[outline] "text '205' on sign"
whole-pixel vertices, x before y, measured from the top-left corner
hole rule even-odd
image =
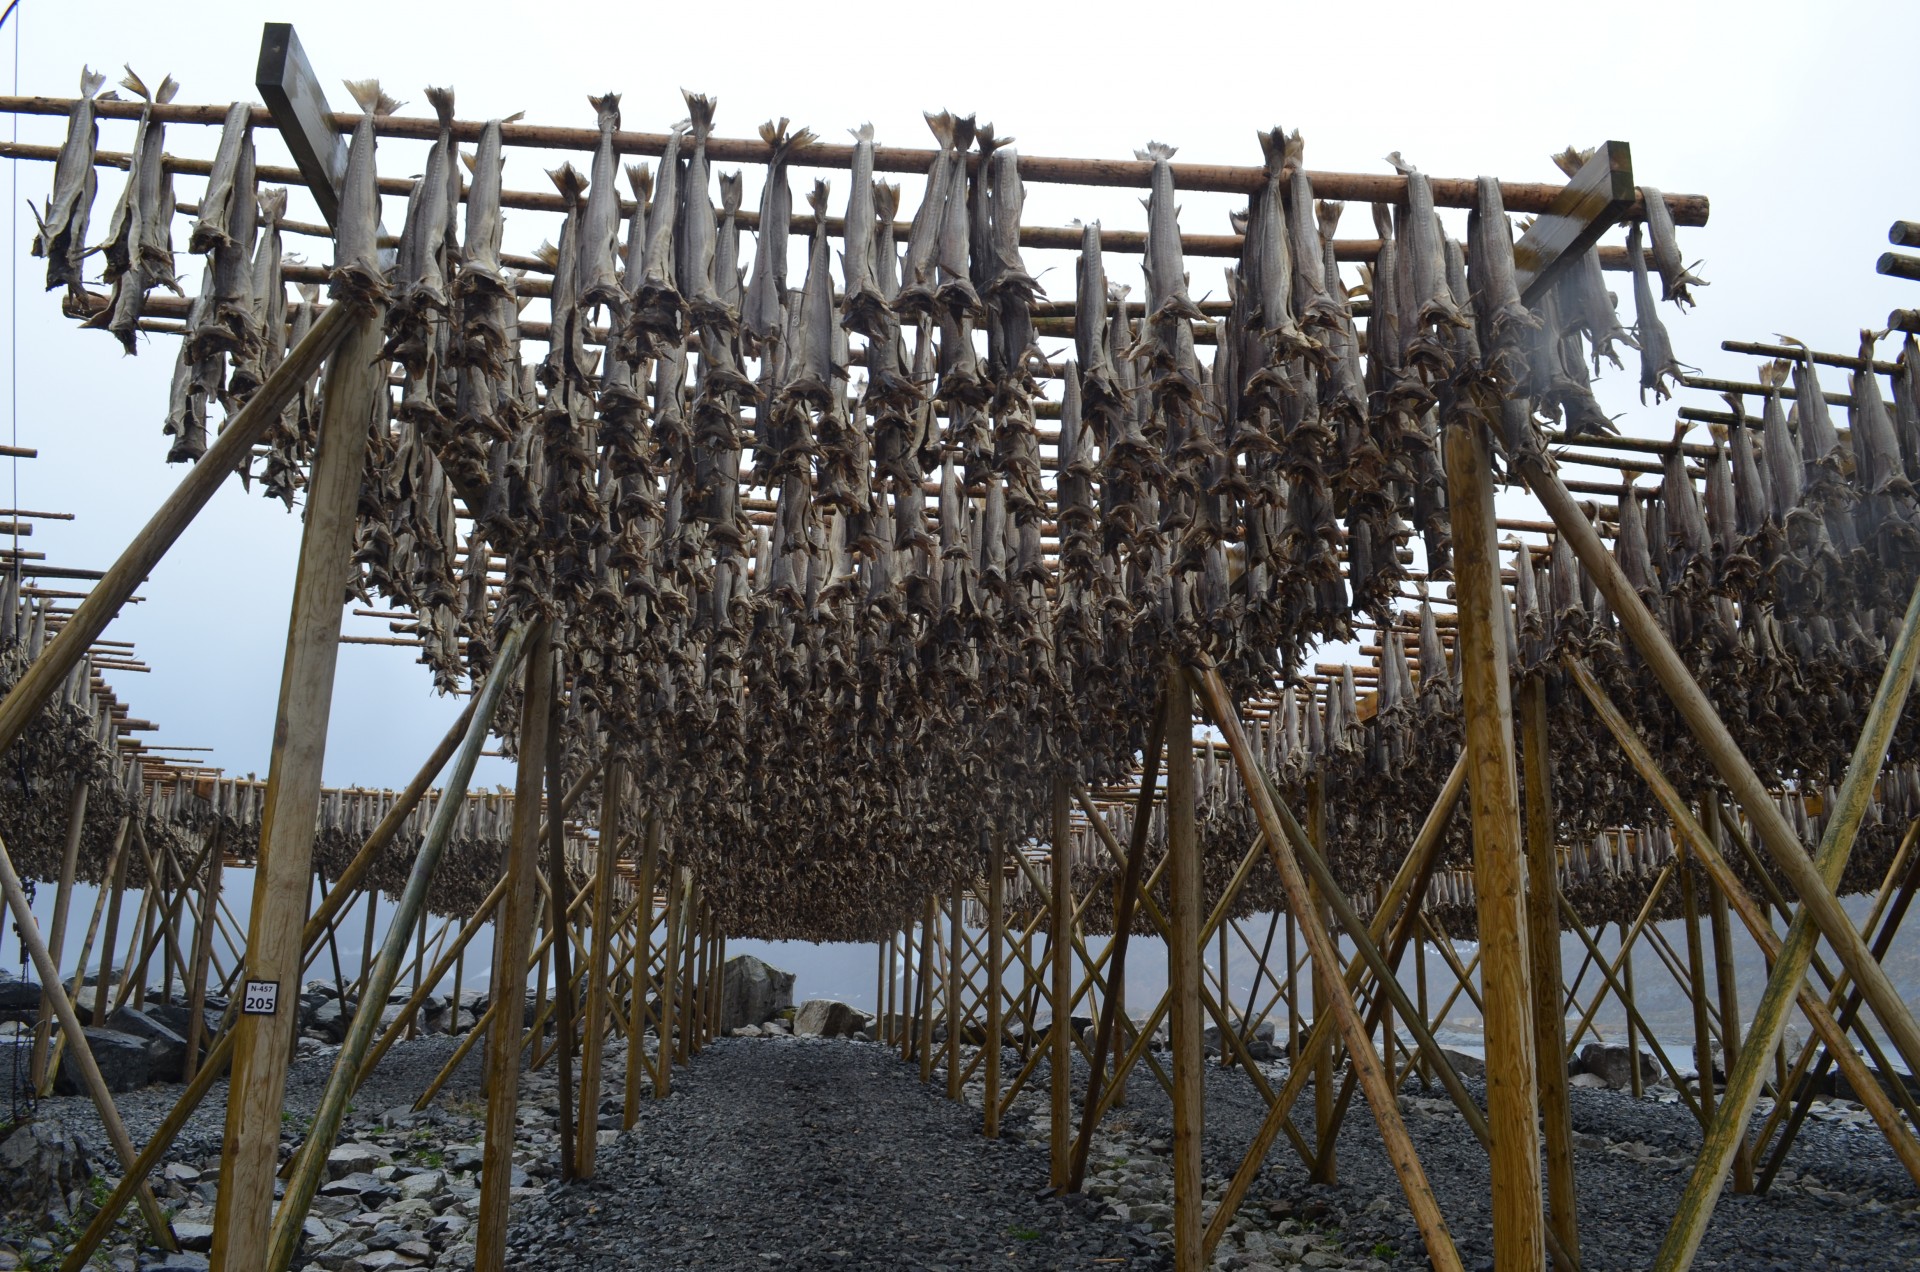
[[[280,986],[278,982],[249,980],[245,982],[242,1006],[243,1015],[274,1015],[277,1011]]]

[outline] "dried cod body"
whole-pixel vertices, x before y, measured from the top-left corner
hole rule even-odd
[[[152,106],[171,102],[180,86],[169,76],[151,91],[130,68],[122,84],[146,103],[138,126],[127,181],[110,223],[107,240],[98,247],[106,262],[105,275],[113,289],[106,307],[84,325],[105,328],[115,335],[129,354],[137,353],[137,335],[147,296],[156,285],[181,294],[174,267],[171,227],[175,210],[171,174],[164,169],[164,125],[152,119]]]
[[[1645,221],[1651,244],[1654,265],[1663,282],[1663,299],[1670,300],[1683,308],[1694,304],[1689,288],[1693,286],[1707,286],[1706,280],[1700,278],[1685,266],[1679,251],[1670,210],[1661,191],[1653,187],[1641,185],[1640,190],[1645,207]]]
[[[346,171],[342,181],[338,223],[335,235],[335,259],[330,278],[332,293],[336,299],[368,304],[384,304],[389,289],[379,258],[378,233],[381,220],[376,157],[375,119],[392,113],[400,104],[384,94],[376,80],[350,81],[346,84],[363,113],[352,134]]]
[[[785,327],[784,303],[787,291],[787,258],[791,230],[792,196],[786,172],[794,151],[814,142],[814,135],[805,127],[789,134],[787,118],[762,124],[759,135],[771,149],[759,209],[756,252],[746,296],[742,322],[749,339],[749,351],[762,353],[770,345],[777,344]]]
[[[1670,338],[1655,306],[1642,245],[1641,225],[1634,223],[1629,230],[1626,249],[1633,280],[1635,307],[1635,341],[1640,351],[1640,400],[1644,403],[1648,389],[1653,391],[1656,403],[1673,395],[1668,380],[1678,383],[1684,374],[1684,368],[1674,356]]]
[[[43,208],[32,208],[37,226],[31,254],[47,260],[46,290],[64,287],[77,296],[84,290],[83,263],[87,251],[85,240],[97,183],[94,161],[98,140],[96,101],[117,99],[117,94],[102,94],[106,76],[84,67],[80,79],[80,92],[69,112],[68,129],[55,163],[53,189]]]

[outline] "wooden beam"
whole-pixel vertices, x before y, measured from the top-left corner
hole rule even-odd
[[[1636,200],[1628,143],[1621,141],[1605,141],[1514,246],[1515,275],[1524,303],[1535,305],[1564,269],[1595,243],[1602,234],[1630,213]]]
[[[345,175],[348,148],[344,137],[333,125],[333,112],[291,23],[269,22],[264,25],[254,84],[329,228],[337,222],[341,184]]]
[[[605,1038],[608,1031],[610,966],[613,940],[611,904],[621,805],[625,790],[625,770],[619,759],[610,756],[603,769],[601,818],[596,865],[596,886],[591,915],[593,935],[585,1014],[585,1032],[580,1077],[579,1120],[574,1171],[579,1178],[590,1178],[594,1175]],[[638,1055],[630,1055],[630,1067],[638,1062]]]
[[[1192,744],[1192,697],[1186,676],[1177,665],[1170,665],[1164,695],[1169,903],[1168,980],[1171,1009],[1169,1036],[1173,1075],[1174,1269],[1178,1272],[1197,1272],[1205,1266],[1201,1153],[1204,1118],[1204,1062],[1201,1043],[1202,1022],[1199,930],[1203,899],[1196,817],[1196,785]]]
[[[1551,747],[1544,676],[1533,675],[1521,683],[1521,704],[1526,810],[1526,917],[1537,1081],[1545,1142],[1550,1224],[1573,1266],[1560,1272],[1576,1272],[1579,1258],[1577,1201],[1568,1084],[1566,1030],[1561,995],[1563,982],[1558,906],[1558,872]]]

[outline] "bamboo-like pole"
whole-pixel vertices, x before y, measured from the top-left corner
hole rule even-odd
[[[1328,1044],[1318,1051],[1313,1067],[1315,1150],[1309,1178],[1316,1184],[1332,1186],[1338,1183],[1334,1109],[1336,1057],[1334,1039],[1329,1035]],[[1315,850],[1324,853],[1327,848],[1325,829],[1325,797],[1320,765],[1315,762],[1307,778],[1306,833]],[[1316,956],[1311,963],[1311,993],[1315,1025],[1330,1015],[1331,978],[1340,974],[1337,962],[1324,967]],[[1319,922],[1326,923],[1325,909],[1317,885],[1309,878],[1307,902]]]
[[[519,754],[512,828],[503,871],[510,881],[496,925],[490,998],[495,1018],[488,1032],[485,1062],[487,1112],[475,1261],[476,1272],[506,1272],[505,1248],[513,1151],[516,1134],[526,971],[536,907],[542,781],[554,683],[551,630],[546,620],[535,620],[528,642],[520,714]]]
[[[217,906],[221,891],[224,850],[224,829],[216,825],[206,857],[202,918],[196,929],[194,951],[188,985],[187,1045],[182,1080],[189,1083],[198,1071],[201,1046],[205,1036],[205,1006],[208,971],[211,958]]]
[[[549,700],[550,721],[545,740],[547,797],[556,814],[547,819],[547,837],[550,923],[557,935],[552,956],[555,975],[555,1010],[557,1030],[560,1174],[563,1180],[574,1178],[577,1172],[572,1080],[575,1015],[572,985],[570,918],[573,891],[566,859],[564,818],[557,812],[565,785],[563,767],[562,734],[564,723],[558,674],[556,670]],[[597,1091],[594,1102],[582,1105],[590,1118],[597,1109]],[[595,905],[607,904],[606,898],[598,898]],[[592,1127],[584,1138],[595,1139]]]
[[[107,1013],[111,976],[118,946],[119,929],[131,856],[127,850],[128,836],[132,827],[133,814],[129,813],[123,819],[117,838],[114,864],[108,869],[111,880],[111,897],[106,914],[106,927],[103,935],[99,965],[94,987],[93,1024],[98,1026],[104,1023]]]
[[[55,1017],[69,1041],[72,1057],[123,1169],[130,1171],[137,1158],[132,1142],[93,1056],[70,998],[66,994],[59,971],[34,918],[24,889],[4,842],[0,842],[0,889],[13,916],[15,928],[44,987],[51,997]],[[142,1213],[155,1242],[170,1251],[178,1248],[166,1215],[142,1176],[137,1178]]]
[[[1565,1019],[1561,998],[1563,979],[1558,907],[1557,823],[1553,797],[1553,766],[1548,725],[1545,676],[1534,675],[1521,682],[1520,719],[1523,743],[1527,882],[1526,913],[1537,1081],[1542,1114],[1551,1225],[1573,1266],[1560,1272],[1576,1272],[1579,1258],[1577,1202],[1568,1083]]]
[[[593,931],[580,1079],[580,1112],[574,1171],[577,1177],[590,1178],[595,1172],[604,1049],[609,1017],[609,984],[614,933],[610,930],[615,861],[618,855],[620,810],[625,788],[625,769],[617,758],[608,757],[602,781],[602,814],[596,862],[596,884],[591,916]]]
[[[60,875],[48,941],[50,953],[56,966],[64,960],[66,931],[90,787],[88,783],[80,781],[75,783],[69,798],[66,835]],[[49,1037],[53,1018],[51,991],[43,987],[30,1055],[29,1080],[36,1091],[47,1085]]]
[[[349,305],[333,305],[320,315],[306,336],[221,429],[218,436],[100,580],[96,582],[54,638],[0,702],[0,753],[15,743],[90,647],[220,486],[246,458],[289,403],[351,332],[363,338],[370,323]],[[370,367],[371,354],[362,361]]]
[[[920,1066],[920,1081],[930,1084],[932,1077],[934,1020],[936,1013],[936,988],[933,982],[936,941],[935,930],[938,911],[937,894],[929,892],[926,897],[921,927],[921,1012],[918,1024],[919,1036],[916,1051]]]
[[[1437,1272],[1455,1272],[1463,1266],[1400,1115],[1394,1093],[1386,1088],[1384,1074],[1351,994],[1337,969],[1330,978],[1337,980],[1330,998],[1331,1011],[1377,1123],[1388,1156],[1400,1181]],[[1204,692],[1210,714],[1225,738],[1250,796],[1290,907],[1300,914],[1300,927],[1317,966],[1338,969],[1341,965],[1332,937],[1317,912],[1308,906],[1308,890],[1296,856],[1315,852],[1307,835],[1285,807],[1277,803],[1247,743],[1237,715],[1217,671],[1208,667],[1199,670],[1195,678]],[[1537,1152],[1533,1166],[1537,1183]]]
[[[670,1093],[672,1071],[676,1056],[676,1035],[681,1027],[680,984],[681,945],[685,937],[686,913],[687,869],[676,860],[668,873],[666,924],[663,942],[663,969],[659,994],[660,1014],[658,1025],[655,1098],[664,1098]]]
[[[379,313],[346,313],[338,356],[328,359],[318,446],[312,470],[262,822],[245,961],[245,982],[273,987],[274,1012],[239,1016],[210,1265],[214,1272],[255,1272],[265,1265],[285,1078],[295,1026],[304,914],[342,614],[341,588],[348,571],[374,404],[385,391],[385,363],[379,359],[384,333]],[[220,446],[240,431],[238,416],[188,476],[239,457]],[[262,430],[304,381],[304,375],[285,384],[286,392],[260,423]],[[46,653],[82,625],[79,612]],[[239,416],[269,396],[264,387]],[[7,734],[4,720],[7,704],[0,704],[0,736]],[[101,593],[98,585],[80,610]]]
[[[1680,872],[1683,918],[1687,951],[1686,982],[1681,986],[1688,996],[1694,1035],[1695,1068],[1697,1075],[1697,1094],[1703,1118],[1711,1120],[1714,1108],[1714,1084],[1708,1011],[1698,896],[1693,869],[1684,865]]]
[[[1661,628],[1545,458],[1522,450],[1513,461],[1601,590],[1617,618],[1700,744],[1702,751],[1754,825],[1761,840],[1801,902],[1802,910],[1819,935],[1826,938],[1860,985],[1870,1007],[1912,1071],[1920,1071],[1920,1024],[1824,880],[1824,872],[1808,853]],[[1920,647],[1920,587],[1916,587],[1872,712],[1849,769],[1847,786],[1855,800],[1841,803],[1830,821],[1821,850],[1845,853],[1862,816],[1892,728],[1912,680],[1912,662]],[[1676,1236],[1683,1227],[1692,1233],[1670,1248],[1676,1258],[1684,1246],[1696,1249],[1707,1215],[1685,1211],[1676,1217]],[[1905,676],[1894,676],[1893,667],[1905,663]],[[1778,1039],[1768,1036],[1765,1049],[1770,1050]]]
[[[426,906],[427,895],[465,799],[466,790],[489,733],[495,711],[519,661],[527,631],[524,622],[513,627],[502,642],[491,671],[476,697],[480,701],[414,861],[375,961],[367,970],[360,1010],[355,1012],[315,1112],[313,1121],[274,1218],[267,1267],[273,1272],[288,1268],[304,1236],[303,1225],[322,1176],[380,1016],[368,1004],[383,1002],[399,979],[411,934]],[[528,700],[538,707],[537,687],[529,685]],[[544,624],[535,640],[545,653]],[[523,739],[529,730],[523,714]]]
[[[698,973],[701,948],[703,915],[699,882],[684,866],[680,872],[684,885],[680,976],[682,992],[677,996],[680,1008],[674,1055],[678,1064],[687,1065],[695,1052],[695,1035],[699,1027],[701,984]]]
[[[1640,1062],[1640,1023],[1635,990],[1635,972],[1632,951],[1633,943],[1627,930],[1621,927],[1620,960],[1622,967],[1620,994],[1623,1009],[1627,1015],[1626,1032],[1630,1061],[1629,1088],[1634,1100],[1644,1099],[1644,1082]]]
[[[1005,833],[996,829],[989,832],[988,870],[985,1032],[983,1042],[986,1049],[983,1108],[983,1135],[991,1139],[999,1137],[1001,1072],[1003,1033],[1003,929],[1005,922]]]
[[[1049,1035],[1050,1186],[1058,1194],[1070,1187],[1072,1148],[1072,1052],[1073,1030],[1071,1007],[1072,983],[1071,970],[1073,921],[1072,846],[1068,785],[1065,775],[1055,774],[1051,786],[1049,881],[1051,909],[1049,923],[1050,979],[1052,1002],[1052,1028]]]
[[[640,900],[632,959],[625,1099],[622,1126],[630,1131],[637,1119],[641,1072],[646,1065],[644,1040],[647,1023],[654,1009],[647,1004],[652,988],[653,936],[656,894],[664,820],[656,810],[647,815],[637,885]],[[656,1053],[651,1078],[656,1094],[660,1094],[663,1024],[656,1036]]]
[[[955,871],[951,887],[948,921],[948,961],[949,973],[946,986],[947,1037],[946,1042],[946,1094],[948,1099],[957,1101],[962,1098],[962,1076],[960,1058],[962,1027],[962,925],[963,883],[961,873]]]
[[[1495,1268],[1502,1272],[1541,1268],[1545,1257],[1534,1043],[1526,917],[1527,869],[1520,833],[1508,667],[1506,596],[1500,582],[1492,465],[1482,424],[1454,420],[1446,426],[1443,443],[1453,535],[1459,669],[1469,764],[1469,797],[1473,815],[1474,879],[1482,959],[1482,986],[1487,1004],[1485,1028],[1488,1119],[1492,1135],[1491,1168]]]
[[[1708,882],[1709,917],[1713,942],[1716,988],[1719,1005],[1724,1062],[1729,1070],[1736,1064],[1741,1048],[1741,1023],[1735,974],[1729,906],[1725,892],[1714,883]],[[1751,1193],[1754,1188],[1753,1159],[1750,1143],[1743,1138],[1735,1157],[1734,1184],[1736,1193]],[[1718,795],[1710,792],[1703,802],[1703,830],[1718,850],[1720,846]],[[1696,992],[1704,992],[1704,986],[1696,986]]]
[[[1199,927],[1203,902],[1196,818],[1192,735],[1192,698],[1187,679],[1178,666],[1170,664],[1163,693],[1164,747],[1166,774],[1168,885],[1171,910],[1168,940],[1168,990],[1171,1000],[1169,1039],[1173,1072],[1174,1266],[1177,1272],[1197,1272],[1205,1266],[1201,1156],[1204,1113]]]
[[[913,925],[910,921],[902,930],[902,956],[901,1019],[897,1025],[897,1044],[903,1064],[910,1060],[917,1031],[918,1012],[916,994],[919,990],[914,947]]]

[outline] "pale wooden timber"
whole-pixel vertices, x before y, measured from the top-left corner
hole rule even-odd
[[[1201,1044],[1199,923],[1202,903],[1200,862],[1196,823],[1192,731],[1192,699],[1187,680],[1178,666],[1170,664],[1163,699],[1167,788],[1167,826],[1168,888],[1171,911],[1168,945],[1168,990],[1172,1012],[1168,1044],[1172,1059],[1174,1127],[1172,1153],[1174,1192],[1174,1266],[1177,1272],[1197,1272],[1205,1266],[1202,1219],[1201,1138],[1204,1122],[1204,1067]]]
[[[609,997],[613,938],[611,906],[619,831],[619,818],[625,783],[625,770],[618,758],[608,758],[602,780],[602,812],[596,861],[596,884],[591,916],[593,937],[585,1014],[585,1026],[580,1073],[579,1126],[576,1132],[574,1174],[584,1178],[594,1175],[604,1050],[610,1015]],[[638,1065],[638,1053],[630,1053],[630,1067]]]
[[[380,316],[340,307],[344,326],[337,355],[327,361],[318,447],[308,488],[306,512],[260,836],[260,867],[256,875],[245,959],[245,980],[274,985],[278,1009],[270,1015],[242,1014],[238,1020],[210,1266],[217,1272],[255,1272],[265,1266],[285,1076],[292,1045],[303,950],[300,944],[342,614],[341,588],[348,571],[374,403],[384,388],[383,365],[376,361],[384,339]],[[217,452],[239,429],[237,420],[202,457],[175,497],[201,472],[237,457]],[[301,376],[259,424],[263,429],[307,377]],[[142,569],[127,581],[127,594],[146,576]],[[240,415],[270,396],[264,387]],[[82,611],[106,590],[104,582],[81,606]],[[62,638],[82,625],[78,613]]]

